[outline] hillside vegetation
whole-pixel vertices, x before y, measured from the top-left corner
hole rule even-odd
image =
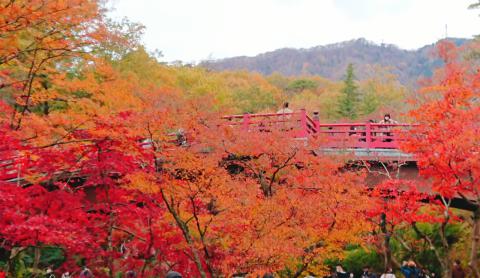
[[[311,75],[319,75],[332,80],[339,80],[343,78],[347,64],[352,63],[357,66],[357,74],[360,79],[366,79],[376,74],[375,69],[379,66],[396,75],[401,83],[409,86],[416,85],[417,80],[422,77],[431,77],[435,69],[441,67],[442,63],[435,54],[435,43],[430,44],[416,50],[403,50],[393,45],[385,44],[378,45],[363,38],[359,39],[305,49],[284,48],[250,57],[236,57],[203,62],[201,66],[216,70],[245,70],[258,72],[267,75],[277,72],[288,76]],[[467,43],[468,39],[448,38],[459,46]]]

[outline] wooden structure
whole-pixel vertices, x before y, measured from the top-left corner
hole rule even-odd
[[[303,109],[297,112],[286,113],[251,114],[233,115],[223,117],[228,125],[236,126],[247,132],[266,132],[274,130],[281,130],[289,133],[294,138],[310,140],[313,139],[319,140],[321,147],[320,151],[326,153],[351,155],[354,158],[369,160],[390,160],[415,161],[414,156],[400,151],[399,147],[409,130],[415,125],[409,124],[381,124],[368,122],[366,123],[320,123],[318,116],[315,112],[312,118],[307,114],[306,110]]]

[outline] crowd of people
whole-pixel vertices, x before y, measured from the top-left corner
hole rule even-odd
[[[64,278],[71,278],[75,277],[84,278],[93,278],[95,277],[93,273],[89,268],[85,267],[84,267],[78,275],[72,274],[68,272],[65,272],[59,277]],[[166,274],[165,278],[183,278],[183,276],[178,272],[174,271],[170,271]],[[127,278],[136,278],[138,277],[136,272],[132,270],[128,270],[130,271],[125,272],[124,277]],[[45,272],[45,278],[54,278],[56,277],[51,268],[48,268]],[[2,278],[1,275],[0,278]]]
[[[414,261],[410,260],[411,261],[404,261],[398,272],[401,273],[401,276],[396,276],[392,267],[388,267],[383,273],[377,273],[373,272],[369,266],[364,266],[362,273],[359,277],[362,278],[428,278],[432,278],[436,277],[436,274],[424,268],[418,267]],[[355,278],[354,274],[344,270],[343,266],[337,265],[330,275],[324,278]],[[466,273],[464,269],[463,269],[459,260],[456,260],[453,265],[452,272],[452,278],[466,278]]]
[[[342,265],[338,265],[334,268],[329,276],[325,276],[324,278],[356,278],[354,277],[366,278],[435,278],[436,274],[423,268],[417,266],[417,264],[413,260],[408,261],[404,261],[398,272],[402,275],[397,277],[392,267],[388,267],[383,273],[377,273],[373,271],[370,266],[364,266],[360,276],[356,276],[352,273],[345,270]],[[84,278],[94,278],[94,275],[91,270],[86,267],[85,266],[78,275],[79,276],[66,272],[61,275],[61,278],[71,278],[75,277]],[[466,278],[466,273],[462,267],[460,261],[456,260],[453,265],[452,272],[452,278]],[[179,272],[173,271],[169,271],[164,278],[182,278],[183,276]],[[128,270],[124,275],[125,278],[134,278],[138,277],[136,272],[132,270]],[[54,278],[56,277],[51,269],[47,268],[45,278]],[[267,273],[262,276],[262,278],[272,278],[276,277],[271,273]],[[316,278],[313,276],[306,276],[306,278]]]

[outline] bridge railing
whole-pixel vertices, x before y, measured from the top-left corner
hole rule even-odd
[[[409,131],[414,125],[408,124],[388,124],[366,123],[351,123],[321,124],[316,114],[312,119],[303,109],[298,111],[289,113],[276,113],[254,114],[232,115],[223,117],[228,125],[238,127],[245,131],[256,131],[261,132],[282,131],[295,138],[314,138],[319,140],[321,146],[328,148],[349,149],[398,149],[401,142],[405,140],[405,133]],[[14,157],[10,159],[4,160],[0,160],[0,180],[8,180],[18,178],[22,163]],[[188,144],[186,140],[186,133],[181,132],[168,134],[171,138],[166,143],[176,144],[180,146]],[[142,148],[148,148],[152,147],[152,142],[148,140],[143,140],[140,144]]]
[[[406,133],[414,126],[410,124],[389,124],[367,123],[342,123],[340,124],[318,124],[317,133],[323,138],[325,138],[324,143],[326,147],[339,148],[354,148],[377,149],[398,149],[402,141],[404,141],[406,137]]]
[[[240,127],[243,131],[251,131],[270,132],[276,130],[282,131],[288,133],[297,138],[305,138],[309,135],[317,133],[316,123],[307,114],[303,109],[297,112],[282,113],[247,114],[224,116],[227,125]]]
[[[243,131],[255,131],[268,132],[274,130],[278,130],[286,132],[297,138],[306,138],[310,136],[320,138],[322,146],[336,148],[394,149],[399,148],[399,144],[405,139],[405,133],[409,131],[413,125],[409,124],[395,124],[357,123],[321,124],[317,113],[312,119],[303,109],[296,112],[284,113],[249,114],[225,116],[222,118],[226,120],[228,125],[240,127]]]
[[[18,177],[18,169],[20,164],[15,157],[13,157],[7,160],[0,160],[0,180],[9,180],[14,179]]]

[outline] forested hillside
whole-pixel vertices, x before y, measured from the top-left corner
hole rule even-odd
[[[435,57],[434,51],[436,43],[432,43],[416,50],[403,50],[393,45],[383,44],[379,45],[363,39],[359,39],[323,46],[319,46],[306,49],[299,49],[287,48],[261,54],[254,57],[236,57],[204,62],[202,66],[216,70],[243,70],[255,71],[267,75],[277,72],[288,76],[309,75],[319,75],[329,79],[336,80],[342,79],[346,68],[349,63],[356,64],[358,77],[364,79],[376,74],[375,69],[379,65],[397,76],[400,82],[405,85],[416,85],[417,79],[423,76],[431,77],[434,70],[442,65],[441,60]],[[469,41],[465,39],[449,38],[459,46]]]

